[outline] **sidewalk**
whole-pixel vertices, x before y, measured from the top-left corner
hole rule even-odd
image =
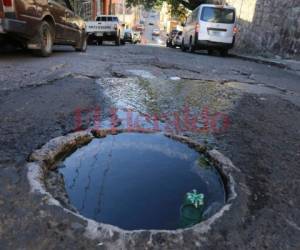
[[[266,64],[281,68],[293,71],[297,74],[300,75],[300,62],[299,60],[285,59],[267,58],[260,56],[256,56],[243,54],[233,53],[232,56],[245,60],[251,61],[259,63]]]

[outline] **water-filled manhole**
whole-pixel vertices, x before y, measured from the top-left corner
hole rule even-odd
[[[195,189],[204,194],[204,218],[208,218],[218,211],[225,203],[225,195],[223,183],[217,171],[205,159],[202,155],[183,143],[160,134],[123,133],[116,135],[109,135],[104,138],[94,139],[87,145],[79,149],[65,159],[59,168],[59,172],[63,175],[66,189],[71,204],[83,215],[96,221],[114,225],[126,230],[143,229],[176,229],[182,227],[182,206],[186,193]]]

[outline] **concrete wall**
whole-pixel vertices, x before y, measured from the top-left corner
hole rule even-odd
[[[300,58],[300,0],[224,0],[229,4],[235,6],[237,10],[237,15],[239,22],[239,27],[240,31],[238,35],[237,44],[237,49],[247,53],[253,53],[265,55],[279,55],[285,57],[293,57]]]

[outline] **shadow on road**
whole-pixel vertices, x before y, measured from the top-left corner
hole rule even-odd
[[[0,59],[3,58],[3,59],[11,57],[17,58],[20,57],[25,58],[23,57],[34,58],[38,58],[39,56],[34,55],[33,51],[32,50],[24,49],[16,47],[10,46],[5,46],[1,48],[0,49]],[[55,56],[55,54],[68,53],[76,53],[75,49],[73,47],[69,46],[54,46],[53,50],[53,54],[50,56]]]
[[[228,54],[227,56],[223,56],[217,51],[215,51],[211,54],[207,54],[209,53],[205,50],[198,50],[192,53],[189,53],[187,50],[185,53],[190,54],[201,55],[205,56],[209,56],[223,58],[229,57],[227,58],[232,58],[235,56],[230,54]],[[181,50],[181,48],[169,48],[165,47],[166,49],[173,50],[175,52],[181,52],[183,53]]]

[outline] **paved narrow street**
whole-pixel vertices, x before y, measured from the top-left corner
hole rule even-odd
[[[11,51],[0,54],[0,237],[0,249],[296,249],[300,249],[300,164],[300,77],[294,72],[268,65],[243,60],[233,57],[208,56],[204,53],[184,53],[179,50],[155,46],[140,46],[128,45],[119,47],[107,45],[89,47],[87,53],[77,53],[67,47],[57,47],[53,55],[48,59],[34,57],[29,53],[18,51]],[[234,213],[227,212],[214,226],[205,240],[191,231],[186,232],[183,239],[167,238],[164,233],[152,235],[146,232],[142,238],[131,238],[114,234],[102,241],[89,239],[83,235],[85,222],[57,207],[47,205],[40,196],[30,193],[25,164],[32,151],[40,147],[51,139],[76,130],[76,109],[85,114],[99,107],[101,111],[101,121],[105,124],[110,118],[112,108],[129,109],[142,116],[146,114],[158,117],[163,127],[171,116],[178,111],[181,115],[187,106],[191,115],[197,115],[206,108],[210,117],[220,113],[229,118],[229,123],[220,129],[210,129],[204,133],[197,133],[192,130],[183,131],[177,128],[176,133],[185,135],[197,141],[218,149],[228,157],[241,172],[241,179],[236,181],[240,187],[242,200],[236,200],[232,208]],[[83,129],[93,125],[88,115],[83,116]],[[124,126],[121,119],[120,126]]]

